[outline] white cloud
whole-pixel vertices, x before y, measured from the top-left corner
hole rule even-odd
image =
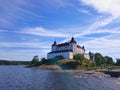
[[[0,30],[0,32],[8,32],[8,30]]]
[[[42,27],[36,27],[34,28],[26,28],[20,31],[19,33],[22,33],[29,34],[42,36],[55,37],[69,37],[69,34],[65,34],[60,32],[56,30],[57,31],[53,30],[49,30]],[[17,32],[18,32],[18,31],[17,30]]]
[[[117,36],[116,35],[120,35],[120,33],[118,34],[117,33],[115,34],[110,35],[103,37],[99,38],[95,38],[91,40],[84,42],[83,45],[85,45],[87,47],[87,51],[98,52],[102,53],[104,55],[112,56],[114,59],[120,57],[119,55],[120,51],[120,39],[118,36],[118,40],[117,40],[113,38]]]
[[[83,4],[91,6],[100,13],[106,13],[110,14],[115,17],[119,17],[120,15],[120,0],[81,0],[79,1],[83,2]]]
[[[43,42],[39,43],[31,42],[24,42],[26,43],[22,42],[18,42],[20,43],[14,42],[0,42],[0,46],[3,47],[11,47],[9,48],[13,47],[17,47],[30,48],[48,48],[49,49],[50,48],[50,44],[48,43]]]
[[[36,20],[37,17],[38,20],[44,17],[42,13],[38,12],[34,12],[37,11],[41,11],[41,10],[45,12],[51,12],[55,10],[48,10],[49,8],[52,9],[56,9],[56,8],[58,9],[62,7],[66,7],[70,5],[72,5],[66,0],[45,0],[43,1],[37,0],[34,2],[30,0],[9,0],[11,1],[7,0],[0,0],[0,24],[2,27],[11,26],[15,26],[17,21],[19,20],[21,21],[25,21],[23,20],[27,19],[28,22],[30,19],[30,18],[31,18],[35,20]],[[29,19],[25,18],[26,17],[28,17]]]
[[[49,51],[50,53],[51,43],[50,44],[46,42],[24,42],[26,43],[20,42],[0,42],[0,50],[1,48],[0,53],[0,59],[15,60],[22,60],[22,61],[26,60],[30,60],[32,59],[34,55],[38,55],[40,59],[42,57],[46,57],[46,56]]]
[[[57,8],[58,7],[64,7],[71,6],[73,4],[71,3],[67,0],[45,0],[45,2],[49,5]]]
[[[92,14],[87,10],[85,9],[81,9],[81,8],[77,10],[81,13],[87,14],[90,15]]]

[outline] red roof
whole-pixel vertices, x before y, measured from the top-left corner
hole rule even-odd
[[[77,48],[81,48],[81,46],[77,45]]]

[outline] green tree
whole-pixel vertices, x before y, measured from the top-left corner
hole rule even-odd
[[[95,62],[97,66],[101,66],[100,65],[105,63],[104,60],[103,56],[99,53],[96,53],[95,56]]]
[[[105,63],[105,64],[109,65],[113,65],[114,63],[112,57],[106,56],[104,57]]]
[[[116,63],[117,66],[120,66],[120,59],[115,59],[117,60]]]
[[[32,65],[38,65],[39,63],[39,59],[37,54],[36,56],[34,56],[31,62]]]
[[[90,59],[93,60],[94,58],[94,53],[90,52],[89,53]]]
[[[75,54],[73,58],[77,61],[76,62],[80,63],[81,65],[84,58],[84,55],[82,54]]]
[[[41,63],[44,64],[47,62],[46,58],[44,57],[42,58],[41,59]]]

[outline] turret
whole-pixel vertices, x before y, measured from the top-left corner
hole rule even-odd
[[[54,43],[52,45],[52,51],[56,51],[57,49],[57,42],[55,40]]]
[[[57,42],[55,40],[54,43],[53,42],[52,46],[57,46]]]
[[[70,41],[70,43],[77,43],[74,38],[73,36]]]
[[[75,52],[75,49],[77,45],[77,43],[74,38],[73,36],[70,41],[70,46],[72,51]]]
[[[82,49],[85,51],[84,45],[83,47],[82,45]]]

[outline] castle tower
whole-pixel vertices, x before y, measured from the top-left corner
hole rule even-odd
[[[52,45],[52,51],[57,51],[57,42],[55,40],[54,43]]]
[[[73,36],[70,41],[70,45],[73,52],[74,52],[76,47],[77,43],[74,38]]]

